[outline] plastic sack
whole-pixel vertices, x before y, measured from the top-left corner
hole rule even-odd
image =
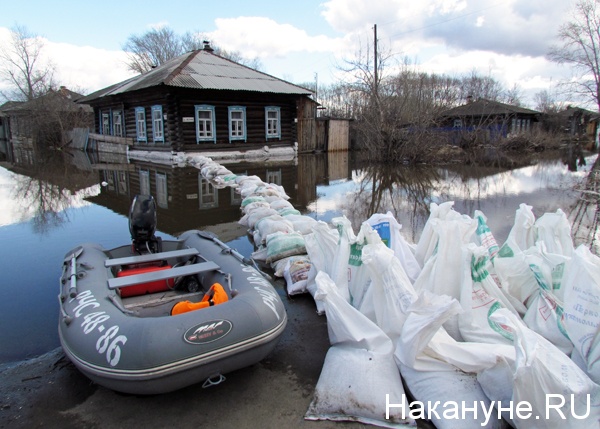
[[[564,212],[560,208],[554,213],[546,213],[536,220],[535,225],[537,236],[537,241],[543,241],[549,253],[559,254],[569,257],[572,255],[574,248],[571,233],[571,226]]]
[[[570,355],[573,348],[573,344],[570,339],[565,324],[564,305],[559,297],[554,292],[554,286],[558,291],[556,276],[557,269],[560,273],[560,278],[562,282],[562,275],[566,261],[561,255],[551,255],[544,252],[544,242],[538,242],[535,246],[524,252],[528,264],[538,285],[538,291],[532,295],[527,304],[528,308],[523,320],[528,327],[545,338],[566,354]]]
[[[305,415],[306,420],[358,421],[363,423],[392,428],[415,425],[414,421],[407,417],[409,409],[399,372],[393,360],[391,341],[379,328],[349,304],[340,294],[336,285],[326,273],[320,272],[316,278],[318,289],[314,299],[323,302],[326,309],[329,338],[332,345],[326,355],[322,371],[316,386],[313,399]],[[399,407],[390,409],[386,417],[386,394],[390,403],[398,404],[402,402],[404,413]]]
[[[386,214],[374,214],[366,221],[379,235],[386,246],[393,250],[395,255],[400,261],[409,279],[413,284],[421,271],[421,267],[414,254],[414,251],[401,234],[402,225],[399,224],[391,212],[388,211]]]
[[[270,264],[276,260],[295,255],[306,254],[305,240],[301,234],[295,232],[289,233],[277,232],[267,236],[266,241],[267,255],[266,262]]]
[[[446,219],[447,216],[453,216],[458,214],[453,209],[454,201],[450,201],[440,204],[432,203],[430,206],[430,215],[424,227],[415,249],[415,257],[421,267],[423,267],[426,262],[434,253],[436,248],[437,248],[438,236],[432,225],[432,220],[437,219]]]
[[[476,231],[476,234],[479,240],[480,245],[484,247],[487,251],[489,255],[490,259],[494,259],[499,251],[499,247],[496,240],[487,224],[487,218],[480,210],[475,210],[474,215],[474,219],[477,220],[478,224]]]
[[[277,232],[290,233],[294,232],[294,229],[291,223],[286,220],[281,216],[277,214],[270,214],[258,220],[254,225],[256,235],[254,240],[256,245],[266,243],[266,237]]]
[[[375,312],[376,323],[390,338],[395,345],[399,339],[406,316],[408,307],[418,297],[400,262],[395,256],[393,250],[389,248],[380,240],[379,242],[365,245],[362,250],[362,261],[369,270],[371,281],[372,296]]]
[[[283,272],[283,276],[286,280],[287,292],[290,295],[305,293],[306,291],[307,280],[311,265],[308,257],[301,257],[297,256],[286,259],[288,260]]]
[[[313,227],[318,223],[314,218],[304,215],[293,214],[289,214],[284,217],[286,221],[290,222],[292,224],[294,231],[301,233],[303,235],[309,234],[313,232]]]
[[[313,228],[313,233],[304,236],[306,251],[311,261],[311,267],[307,281],[307,291],[314,297],[317,289],[316,280],[316,275],[320,272],[330,273],[333,265],[333,256],[336,250],[339,237],[337,230],[330,228],[328,224],[319,220]],[[324,313],[323,302],[315,300],[318,314]]]
[[[592,254],[588,248],[582,245],[573,252],[572,259],[567,266],[563,280],[565,325],[570,338],[574,344],[572,359],[579,361],[580,366],[596,384],[600,382],[600,258]]]
[[[476,373],[496,364],[498,357],[496,349],[484,344],[457,342],[446,333],[442,326],[445,320],[461,311],[457,301],[446,296],[433,295],[425,290],[409,308],[406,320],[394,355],[408,390],[414,398],[424,404],[424,418],[430,418],[438,429],[471,428],[481,427],[500,428],[506,426],[501,419],[494,418],[486,419],[482,412],[478,412],[477,416],[462,418],[462,404],[472,408],[474,403],[489,410],[492,402],[487,398],[477,380]],[[458,404],[457,417],[448,417],[442,413],[444,404]],[[433,413],[430,404],[442,405],[438,408],[439,413]],[[504,347],[504,353],[509,353],[513,347],[498,345],[498,349]]]
[[[512,332],[501,325],[494,323],[489,317],[500,308],[506,308],[515,314],[518,314],[511,304],[504,296],[492,278],[488,270],[490,255],[488,248],[470,243],[465,248],[464,280],[460,300],[463,312],[458,315],[459,329],[462,337],[465,341],[512,345]]]
[[[463,245],[469,244],[477,226],[477,222],[465,215],[460,215],[454,211],[454,215],[447,215],[447,220],[435,219],[429,221],[432,229],[438,237],[436,252],[428,259],[414,285],[416,292],[426,290],[439,295],[447,295],[460,301],[463,273],[461,269],[456,267],[463,267],[464,256],[463,251]],[[458,319],[455,317],[448,320],[444,325],[449,334],[458,341],[462,340],[458,325]]]
[[[527,402],[531,409],[531,416],[523,419],[517,412],[512,418],[517,427],[533,427],[541,429],[552,428],[586,429],[600,426],[600,387],[595,383],[563,353],[558,352],[557,348],[541,336],[525,326],[518,318],[506,310],[502,309],[496,312],[492,317],[496,322],[509,326],[514,330],[516,358],[515,366],[513,370],[513,403]],[[552,407],[562,403],[561,408]]]

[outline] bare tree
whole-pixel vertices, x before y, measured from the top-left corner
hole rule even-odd
[[[7,99],[18,101],[27,101],[32,100],[44,94],[53,87],[54,66],[49,62],[44,62],[42,54],[44,44],[41,38],[31,33],[24,26],[16,25],[10,30],[11,36],[10,42],[0,47],[0,78],[9,84],[10,90],[2,95]]]
[[[548,53],[549,59],[559,64],[570,65],[576,78],[565,83],[573,93],[580,96],[586,100],[593,102],[600,110],[600,12],[599,8],[600,0],[578,0],[574,6],[572,19],[560,27],[558,35],[562,43],[551,48]]]
[[[133,35],[129,37],[123,48],[128,55],[129,61],[127,65],[130,70],[139,73],[144,73],[149,71],[153,68],[159,66],[172,59],[185,53],[202,48],[206,39],[202,33],[198,32],[188,32],[182,35],[178,35],[170,27],[162,27],[157,29],[152,29],[141,35]],[[240,53],[236,51],[227,51],[216,46],[212,46],[215,54],[256,69],[260,69],[262,66],[258,58],[247,59]]]

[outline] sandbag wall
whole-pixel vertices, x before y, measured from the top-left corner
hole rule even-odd
[[[452,202],[431,205],[430,215],[418,243],[407,243],[392,213],[373,215],[356,234],[345,217],[335,218],[330,225],[300,214],[290,203],[282,187],[263,183],[257,176],[237,176],[207,158],[192,161],[215,186],[235,186],[243,198],[241,223],[247,226],[258,250],[251,256],[271,265],[276,275],[285,277],[289,294],[309,292],[314,296],[318,313],[326,313],[331,345],[306,418],[359,421],[385,427],[414,425],[414,419],[429,419],[437,428],[504,427],[529,428],[600,428],[600,259],[583,246],[574,249],[568,218],[561,210],[535,218],[531,207],[523,203],[516,211],[514,225],[505,243],[497,243],[483,213],[478,210],[471,216],[454,211]],[[517,413],[514,407],[519,403],[529,406],[529,413]],[[405,393],[415,400],[411,411]]]

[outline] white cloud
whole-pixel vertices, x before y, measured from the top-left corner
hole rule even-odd
[[[250,58],[257,57],[262,59],[272,57],[281,57],[291,53],[300,52],[312,53],[323,52],[336,52],[343,43],[343,39],[333,39],[322,35],[310,36],[303,30],[288,24],[281,24],[269,18],[263,17],[236,17],[238,18],[216,19],[215,22],[217,29],[206,35],[219,42],[217,44],[227,50],[235,50]]]
[[[46,41],[45,49],[49,58],[51,58],[56,67],[57,73],[56,77],[59,83],[75,90],[83,90],[88,93],[124,80],[134,75],[126,66],[127,54],[123,51],[110,51],[87,46],[77,46],[70,44]]]

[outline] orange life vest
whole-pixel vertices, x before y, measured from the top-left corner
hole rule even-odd
[[[215,282],[204,296],[200,302],[192,302],[188,300],[179,302],[175,304],[171,311],[171,315],[175,315],[182,314],[187,312],[205,308],[223,303],[229,300],[228,296],[222,285]]]

